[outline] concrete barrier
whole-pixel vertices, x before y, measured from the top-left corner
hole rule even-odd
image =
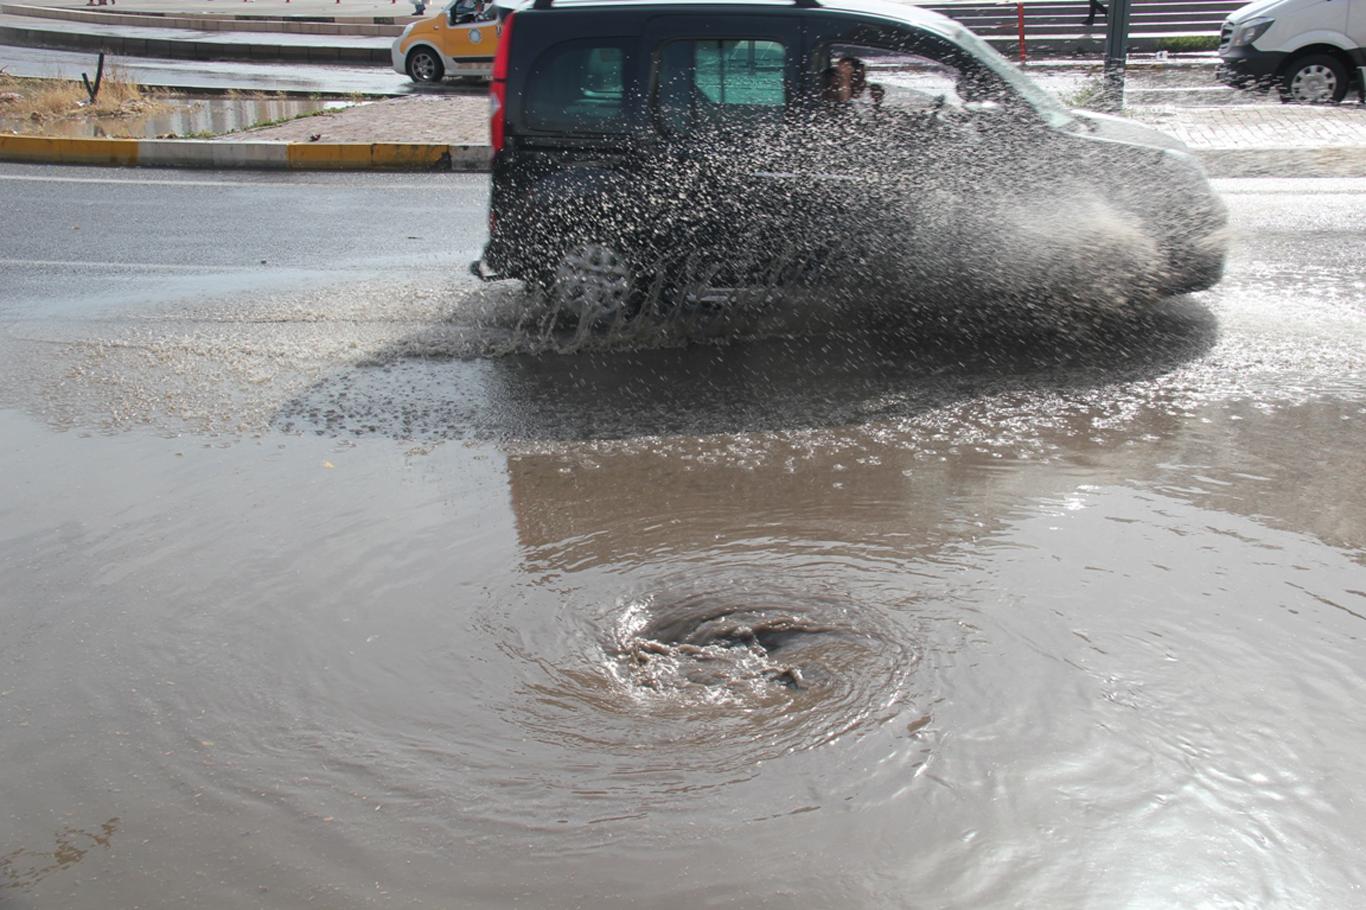
[[[329,36],[397,36],[414,17],[402,17],[402,23],[392,24],[271,20],[213,16],[201,14],[180,16],[160,14],[109,12],[102,8],[96,10],[43,7],[21,4],[0,3],[1,14],[106,26],[120,26],[140,28],[166,28],[208,31],[305,34]]]
[[[52,162],[88,165],[132,166],[138,164],[140,141],[128,139],[62,138],[55,137],[0,135],[0,159],[15,161],[38,162]]]
[[[191,32],[186,39],[163,37],[165,33],[147,29],[131,29],[125,34],[102,31],[80,31],[78,27],[32,17],[32,25],[0,25],[0,44],[73,51],[102,52],[123,56],[202,60],[303,62],[387,66],[392,64],[389,38],[358,37],[354,40],[365,44],[263,44],[242,40],[246,33],[220,32],[212,34]]]
[[[210,140],[67,139],[55,137],[0,135],[0,160],[37,163],[124,166],[320,170],[488,171],[491,152],[489,146],[411,143],[386,143],[218,142]]]
[[[1205,166],[1211,177],[1233,177],[1248,178],[1271,177],[1321,177],[1366,178],[1366,145],[1293,149],[1212,148],[1195,150],[1197,155]]]
[[[413,143],[319,143],[251,141],[96,139],[0,135],[0,160],[52,164],[277,170],[366,170],[488,172],[492,151],[488,145],[461,145]],[[1366,146],[1289,149],[1206,148],[1192,150],[1213,177],[1366,177]]]

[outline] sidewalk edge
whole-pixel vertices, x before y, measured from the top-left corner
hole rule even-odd
[[[0,135],[0,160],[16,162],[83,165],[316,170],[487,171],[490,165],[489,146],[426,143],[225,142],[202,140],[111,139]]]
[[[488,172],[492,150],[486,145],[377,142],[355,143],[184,140],[67,138],[0,134],[0,160],[33,163],[85,165],[314,170],[372,170]],[[1263,148],[1214,148],[1192,149],[1213,177],[1366,177],[1366,146],[1327,146],[1293,149]]]

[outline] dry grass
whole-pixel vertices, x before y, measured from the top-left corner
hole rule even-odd
[[[121,117],[152,112],[162,105],[156,93],[145,90],[128,77],[127,71],[117,65],[106,66],[96,101],[92,104],[82,83],[78,81],[22,78],[0,71],[0,114],[16,117],[35,124],[74,117]]]
[[[267,92],[256,90],[229,89],[224,92],[223,97],[233,100],[243,99],[256,101],[257,100],[276,100],[288,97],[282,92]]]

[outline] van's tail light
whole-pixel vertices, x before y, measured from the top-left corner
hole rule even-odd
[[[511,34],[516,14],[511,12],[503,21],[501,33],[493,64],[490,87],[490,134],[492,150],[496,154],[503,149],[505,142],[505,135],[508,65]]]

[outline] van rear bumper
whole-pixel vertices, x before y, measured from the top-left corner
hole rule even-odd
[[[470,273],[481,281],[488,282],[501,280],[507,277],[490,268],[482,258],[469,263],[469,269]]]

